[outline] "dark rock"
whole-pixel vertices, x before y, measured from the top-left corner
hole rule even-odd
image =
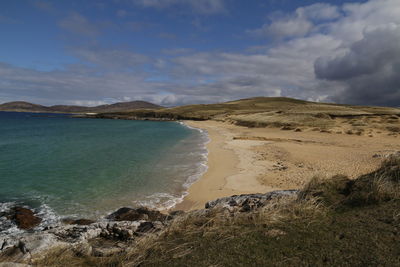
[[[66,218],[61,221],[65,224],[72,225],[89,225],[95,223],[95,221],[87,219],[81,219],[73,220],[75,219]]]
[[[141,234],[150,232],[154,232],[162,230],[165,226],[162,222],[158,221],[154,221],[152,222],[141,222],[136,231],[136,234]]]
[[[235,199],[231,199],[228,203],[229,206],[237,206],[238,204]]]
[[[28,230],[33,228],[40,224],[42,220],[42,219],[34,215],[34,212],[29,209],[21,207],[14,207],[10,212],[10,216],[9,214],[8,218],[14,221],[20,229]]]
[[[166,215],[161,213],[161,212],[155,210],[151,210],[145,207],[137,208],[136,209],[124,207],[125,208],[121,208],[115,212],[106,217],[108,218],[107,219],[118,221],[137,221],[142,220],[159,221],[163,221],[171,219],[171,216]]]
[[[25,254],[29,252],[29,251],[24,242],[23,241],[19,241],[18,246],[18,247],[23,254]]]
[[[137,230],[137,232],[148,232],[154,229],[155,229],[155,225],[151,222],[144,222],[142,223],[141,223]]]
[[[254,210],[263,206],[264,206],[265,201],[262,200],[264,199],[259,198],[255,198],[249,197],[242,203],[242,207],[240,211],[244,212],[248,212]]]

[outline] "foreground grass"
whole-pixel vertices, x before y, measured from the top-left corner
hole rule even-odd
[[[80,257],[70,251],[56,251],[37,263],[43,266],[98,266],[352,266],[400,266],[400,158],[392,157],[385,161],[377,171],[350,181],[346,176],[337,176],[327,179],[314,178],[296,197],[283,198],[272,201],[266,206],[250,212],[230,212],[226,210],[197,211],[179,217],[164,231],[156,235],[151,235],[139,240],[123,253],[109,258]]]
[[[343,212],[336,212],[312,221],[301,219],[272,226],[264,225],[245,225],[222,230],[222,234],[216,231],[192,233],[188,235],[184,233],[169,236],[164,239],[162,244],[158,244],[146,251],[146,257],[141,263],[132,258],[132,263],[140,264],[140,266],[277,266],[302,266],[331,265],[342,266],[349,265],[366,266],[370,265],[393,266],[400,266],[400,241],[398,225],[400,205],[398,201],[360,208]]]

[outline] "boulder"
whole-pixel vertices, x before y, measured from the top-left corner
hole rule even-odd
[[[140,224],[137,230],[137,232],[142,232],[140,233],[148,232],[154,229],[155,229],[155,225],[151,222],[144,222]]]
[[[42,219],[36,216],[35,216],[33,211],[29,209],[21,207],[16,207],[11,210],[9,215],[8,218],[14,221],[20,229],[28,230],[33,228],[37,226],[41,223]]]
[[[101,234],[103,225],[99,223],[98,224],[86,225],[69,225],[49,230],[48,232],[54,235],[60,240],[64,241],[65,242],[74,243],[81,242],[97,237]]]
[[[137,221],[141,220],[152,221],[165,221],[171,219],[171,216],[166,215],[156,210],[151,210],[147,208],[143,207],[137,208],[131,208],[123,207],[125,208],[121,208],[115,212],[107,216],[107,220],[108,219],[116,221]]]
[[[123,241],[132,239],[135,237],[135,233],[141,223],[142,222],[136,221],[131,222],[127,221],[121,221],[119,222],[110,222],[106,227],[102,227],[101,234],[100,232],[100,237],[107,239],[119,240],[123,240]]]

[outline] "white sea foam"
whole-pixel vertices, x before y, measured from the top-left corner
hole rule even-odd
[[[22,203],[12,201],[10,202],[4,202],[0,203],[0,215],[8,214],[12,208],[17,207],[22,207],[34,210],[37,216],[41,218],[42,222],[38,226],[33,229],[36,230],[42,230],[50,226],[55,226],[60,222],[60,218],[49,206],[45,204],[41,204],[40,207],[34,209]],[[7,218],[7,216],[0,216],[0,236],[5,235],[9,236],[11,235],[13,236],[21,234],[26,231],[19,229],[15,223]]]
[[[0,216],[0,236],[3,235],[18,234],[24,232],[18,228],[16,224],[6,218],[6,216]],[[4,203],[0,203],[0,215],[4,213],[8,213],[12,207],[16,206],[16,202],[2,202]]]
[[[204,175],[208,169],[207,161],[209,152],[206,145],[210,142],[210,139],[207,131],[199,128],[193,127],[188,125],[183,122],[177,122],[182,125],[192,130],[198,130],[201,134],[201,139],[197,146],[204,152],[195,151],[197,152],[189,152],[188,155],[199,155],[201,161],[195,162],[195,173],[188,175],[187,179],[183,184],[184,191],[177,195],[166,193],[156,193],[149,196],[144,199],[139,201],[135,201],[134,204],[140,206],[145,206],[151,208],[160,210],[164,210],[172,208],[183,201],[184,198],[188,195],[188,191],[189,187]],[[189,169],[194,166],[192,164],[185,166]]]

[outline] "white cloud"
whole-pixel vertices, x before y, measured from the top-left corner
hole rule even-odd
[[[102,101],[106,98],[121,99],[141,99],[167,105],[216,102],[254,96],[286,96],[318,101],[333,101],[363,104],[396,105],[400,102],[400,48],[400,0],[371,0],[364,3],[348,4],[337,6],[321,4],[298,8],[294,13],[284,15],[264,27],[267,33],[279,37],[281,41],[264,46],[233,53],[221,52],[197,52],[184,49],[167,49],[161,57],[149,59],[144,56],[126,49],[87,47],[74,48],[70,51],[85,64],[66,66],[65,70],[46,72],[20,68],[0,63],[0,100],[4,102],[12,95],[25,99],[36,99],[42,103],[47,99],[52,102],[85,101]],[[142,0],[140,5],[160,8],[173,5],[184,4],[192,8],[194,4],[181,0],[151,1]],[[64,26],[73,30],[77,21],[82,21],[84,28],[80,34],[89,34],[91,27],[84,27],[89,22],[75,14]],[[141,69],[142,64],[148,64],[147,72]],[[305,23],[294,23],[298,20]]]
[[[303,16],[309,19],[314,20],[330,20],[338,18],[341,16],[340,12],[338,7],[330,4],[322,3],[318,3],[305,7],[299,8],[295,11],[298,15],[299,16]]]
[[[339,7],[328,4],[318,3],[309,6],[297,8],[293,13],[289,14],[270,17],[271,22],[264,24],[261,28],[247,31],[251,34],[261,37],[270,37],[276,39],[281,39],[299,37],[303,37],[310,33],[316,26],[315,21],[320,22],[335,19],[340,17]]]
[[[400,26],[400,0],[372,0],[361,4],[347,4],[342,7],[335,7],[324,5],[316,5],[297,9],[295,14],[289,14],[282,19],[267,26],[267,33],[291,38],[261,50],[256,50],[252,53],[202,53],[179,57],[174,60],[175,66],[171,71],[175,78],[190,87],[185,91],[189,94],[213,95],[220,99],[226,96],[233,98],[260,95],[281,95],[319,101],[335,101],[345,103],[386,105],[398,105],[400,101],[400,79],[398,74],[400,70],[399,48],[400,38],[397,30]],[[308,25],[295,25],[289,20],[325,20],[322,25],[315,22],[312,31]],[[181,91],[177,87],[176,94]],[[316,11],[322,9],[321,14]],[[279,28],[281,31],[272,31]]]
[[[281,19],[270,24],[265,24],[259,29],[253,30],[249,32],[257,36],[262,37],[271,37],[277,39],[283,39],[289,37],[300,37],[304,36],[310,32],[314,25],[306,19],[299,17],[295,17],[293,18]]]

